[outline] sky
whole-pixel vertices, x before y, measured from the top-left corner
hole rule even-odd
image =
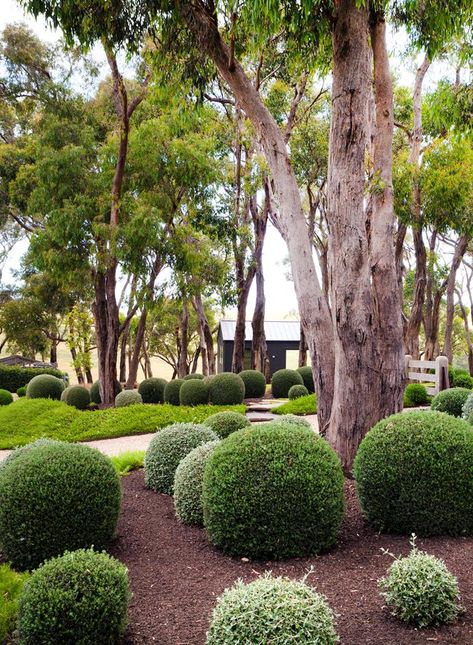
[[[297,302],[292,282],[287,279],[287,269],[284,265],[284,261],[287,257],[287,248],[279,233],[270,224],[267,231],[263,255],[266,298],[266,320],[297,318]],[[2,0],[2,10],[0,14],[0,31],[9,23],[24,22],[42,39],[53,42],[59,38],[60,34],[52,30],[40,19],[36,20],[30,16],[25,16],[23,11],[14,0]],[[404,84],[412,86],[415,68],[415,61],[410,66],[400,59],[399,54],[406,41],[402,34],[396,34],[395,38],[391,33],[389,45],[392,53],[392,70],[397,79]],[[20,258],[27,249],[27,241],[24,240],[17,244],[10,254],[3,273],[3,281],[12,284],[14,280],[12,273],[19,265]],[[447,66],[438,63],[430,70],[426,79],[426,86],[434,82],[447,71]],[[253,311],[255,295],[255,287],[253,287],[249,300],[247,317],[250,319]],[[104,56],[100,48],[96,47],[92,53],[97,62],[104,63]],[[231,309],[225,312],[225,318],[233,318],[236,314]]]

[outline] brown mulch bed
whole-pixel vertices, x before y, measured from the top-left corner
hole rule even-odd
[[[142,471],[123,478],[123,503],[117,538],[111,552],[128,566],[133,594],[130,610],[130,624],[127,637],[127,644],[156,643],[163,645],[204,645],[209,617],[217,596],[238,578],[250,581],[265,570],[299,579],[313,566],[308,582],[325,595],[337,615],[337,627],[342,643],[348,645],[409,645],[421,643],[473,644],[473,539],[434,538],[418,540],[418,546],[444,559],[450,569],[458,578],[466,613],[455,624],[438,629],[418,630],[404,626],[389,615],[377,590],[377,581],[385,572],[391,561],[380,549],[386,549],[396,554],[409,552],[408,538],[404,537],[379,535],[363,522],[351,482],[347,484],[347,510],[338,546],[335,550],[318,557],[280,562],[245,562],[222,555],[209,542],[203,530],[182,525],[175,516],[172,497],[145,490]]]

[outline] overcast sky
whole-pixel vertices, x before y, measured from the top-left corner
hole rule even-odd
[[[287,255],[286,245],[273,227],[269,224],[265,243],[263,259],[264,265],[267,307],[266,314],[266,320],[274,320],[295,317],[297,310],[297,303],[292,283],[287,280],[287,269],[282,265]],[[42,40],[54,41],[58,39],[59,34],[48,28],[43,20],[36,20],[29,16],[25,16],[23,11],[14,0],[2,0],[0,18],[0,31],[4,28],[6,24],[16,22],[25,22]],[[404,61],[400,62],[399,53],[405,44],[405,38],[397,33],[396,38],[391,38],[391,49],[393,53],[392,68],[395,75],[403,84],[411,85],[415,66],[414,61],[409,65]],[[18,267],[19,259],[26,249],[28,242],[22,241],[13,250],[5,268],[3,279],[5,283],[14,282],[10,272]],[[443,65],[436,65],[430,70],[426,81],[427,85],[446,73],[447,67]],[[247,318],[251,318],[254,301],[254,289],[250,296]],[[102,53],[98,47],[93,52],[95,58],[99,61],[104,61]],[[234,312],[228,311],[225,316],[232,317]]]

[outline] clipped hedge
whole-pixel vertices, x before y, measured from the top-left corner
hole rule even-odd
[[[115,398],[115,407],[120,408],[143,403],[142,398],[140,394],[137,390],[122,390]]]
[[[245,387],[245,393],[244,398],[261,398],[265,395],[266,389],[266,380],[264,375],[261,371],[249,369],[251,370],[244,370],[239,373],[240,378],[242,379]]]
[[[90,397],[92,402],[98,405],[102,403],[100,392],[100,381],[95,381],[92,385],[90,389]],[[114,391],[115,397],[122,391],[122,387],[118,380],[115,383]]]
[[[185,524],[203,526],[203,516],[202,497],[203,477],[206,464],[210,456],[218,443],[218,441],[210,441],[195,448],[181,460],[175,472],[174,485],[174,501],[176,513],[180,520]]]
[[[245,386],[243,380],[239,375],[229,372],[224,372],[215,375],[210,384],[209,389],[209,402],[215,405],[226,405],[239,404],[243,402],[245,395]]]
[[[172,494],[173,490],[175,473],[180,461],[192,450],[198,446],[211,441],[217,440],[218,436],[206,425],[192,423],[177,423],[167,427],[155,434],[150,443],[145,456],[144,465],[145,485],[156,492]]]
[[[411,383],[406,386],[404,393],[404,407],[414,407],[428,404],[429,398],[426,386],[420,383]]]
[[[306,396],[295,399],[278,406],[271,411],[278,415],[288,415],[288,414],[301,416],[306,415],[314,415],[317,411],[317,403],[315,394],[311,394]]]
[[[326,441],[308,429],[271,422],[258,427],[241,430],[232,434],[218,445],[208,461],[204,474],[203,501],[205,526],[212,542],[226,553],[236,556],[277,559],[312,555],[331,548],[336,542],[344,510],[343,484],[344,480],[339,459]]]
[[[175,379],[168,382],[165,387],[164,392],[164,400],[165,402],[175,406],[180,406],[180,399],[179,395],[181,386],[184,382],[184,379]]]
[[[208,426],[221,438],[225,438],[231,433],[251,425],[251,423],[245,415],[237,412],[227,411],[222,412],[209,416],[203,423]]]
[[[435,396],[433,398],[431,404],[431,409],[439,412],[443,412],[456,417],[461,417],[463,406],[471,393],[471,390],[464,388],[451,388],[440,392]]]
[[[65,386],[64,381],[54,376],[46,374],[38,375],[31,379],[27,386],[26,397],[31,399],[42,398],[46,398],[60,400],[63,390],[64,392]]]
[[[294,385],[303,385],[304,383],[301,374],[295,370],[287,369],[280,369],[273,374],[271,383],[272,391],[272,396],[275,398],[288,398],[289,389]]]
[[[411,412],[394,415],[381,421],[370,430],[361,443],[354,462],[353,472],[362,509],[369,522],[379,531],[425,536],[436,535],[471,535],[473,531],[473,478],[464,474],[473,472],[473,432],[466,422],[438,412]]]
[[[193,379],[184,380],[179,391],[179,397],[180,405],[191,406],[199,405],[208,403],[209,397],[209,385],[202,379]]]
[[[303,382],[309,393],[315,393],[315,387],[313,377],[312,366],[303,366],[296,369],[296,371],[302,376]]]
[[[164,403],[164,392],[167,382],[165,379],[152,377],[144,380],[139,384],[138,391],[142,398],[142,402],[154,404]]]
[[[45,442],[30,449],[22,449],[20,454],[0,471],[0,544],[5,557],[20,569],[32,569],[48,558],[62,553],[67,549],[74,549],[93,545],[98,549],[106,547],[113,537],[119,513],[121,496],[119,478],[110,460],[96,450],[84,445],[72,444],[61,442]]]
[[[88,549],[64,553],[61,557],[54,558],[48,561],[35,571],[25,585],[19,606],[19,629],[20,645],[37,645],[41,643],[51,645],[62,645],[66,643],[87,644],[118,644],[124,635],[127,623],[127,612],[130,595],[128,584],[128,574],[125,566],[107,554]]]
[[[293,385],[289,390],[288,394],[289,400],[295,400],[302,397],[310,395],[309,394],[309,392],[307,388],[303,385]]]
[[[334,615],[325,598],[305,583],[279,577],[273,577],[271,573],[266,573],[248,584],[239,580],[219,597],[213,612],[207,637],[207,645],[227,645],[258,644],[285,645],[292,643],[299,645],[333,645],[339,641],[334,626]]]
[[[12,401],[14,400],[12,395],[8,390],[0,389],[0,406],[4,406],[14,402]]]
[[[27,385],[36,375],[47,374],[63,379],[65,375],[59,370],[52,368],[27,368],[12,366],[6,366],[0,365],[0,388],[5,389],[12,393],[16,392],[19,388],[28,386]]]
[[[90,393],[85,387],[78,385],[66,387],[61,396],[61,401],[65,402],[66,404],[74,407],[79,410],[84,410],[88,408],[90,404]]]

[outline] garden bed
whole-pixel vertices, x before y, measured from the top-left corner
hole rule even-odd
[[[203,645],[210,615],[218,595],[239,577],[248,582],[266,570],[300,580],[312,565],[314,570],[307,580],[327,597],[337,616],[337,629],[342,642],[347,645],[441,643],[473,643],[473,580],[470,572],[473,566],[473,540],[466,538],[433,538],[418,540],[418,546],[444,559],[448,567],[458,578],[466,613],[453,625],[437,629],[417,630],[403,625],[389,615],[377,590],[377,579],[384,575],[392,559],[381,552],[382,547],[396,554],[408,554],[410,541],[405,537],[379,535],[364,523],[355,497],[352,483],[347,484],[347,510],[338,547],[331,552],[315,558],[295,559],[285,562],[244,562],[223,555],[211,546],[203,530],[182,525],[175,516],[172,497],[145,490],[142,471],[137,471],[123,479],[123,500],[117,538],[111,552],[129,567],[131,585],[134,595],[130,609],[130,622],[127,644],[158,642],[162,645]]]

